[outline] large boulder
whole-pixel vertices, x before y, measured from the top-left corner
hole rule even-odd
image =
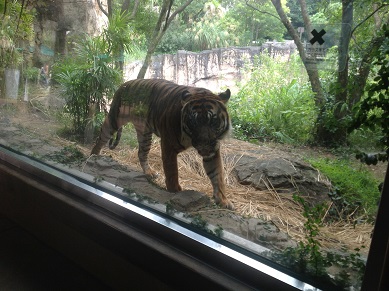
[[[287,193],[297,193],[312,202],[320,202],[330,200],[328,195],[330,188],[330,183],[320,172],[311,166],[303,162],[298,160],[272,156],[267,159],[265,154],[263,158],[247,155],[243,155],[237,159],[234,171],[239,182],[245,185],[250,185],[260,190],[268,190],[266,189],[276,190],[278,194]]]

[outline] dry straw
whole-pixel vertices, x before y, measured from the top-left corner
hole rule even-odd
[[[293,193],[280,193],[280,189],[275,189],[269,180],[263,177],[263,182],[266,186],[267,190],[259,190],[247,185],[240,184],[234,174],[234,166],[246,151],[252,156],[254,151],[258,150],[258,146],[230,139],[221,145],[224,164],[225,176],[228,197],[235,206],[235,213],[245,217],[254,217],[272,221],[280,230],[285,232],[297,241],[305,241],[305,231],[304,224],[306,220],[302,214],[302,207],[292,199]],[[366,245],[366,252],[370,244],[370,235],[374,226],[370,224],[355,224],[345,221],[341,221],[336,223],[326,224],[320,228],[318,240],[324,248],[333,249],[338,249],[345,247],[352,250]],[[193,148],[179,154],[178,162],[180,183],[184,190],[196,190],[212,196],[212,186],[203,168],[201,158]],[[160,186],[165,188],[159,141],[154,139],[149,156],[150,167],[159,174],[154,182]],[[123,145],[116,151],[108,151],[113,158],[124,164],[134,166],[141,170],[137,156],[137,149],[131,149]],[[260,158],[262,154],[258,153],[256,157]],[[221,208],[220,211],[228,211]]]

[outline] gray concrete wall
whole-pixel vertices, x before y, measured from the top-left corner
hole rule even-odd
[[[236,86],[236,82],[244,82],[249,79],[250,74],[247,68],[254,63],[255,57],[264,52],[273,56],[282,56],[288,59],[295,50],[294,44],[290,42],[279,43],[275,42],[268,42],[261,46],[221,48],[199,52],[179,51],[175,54],[166,54],[153,56],[145,78],[151,78],[166,79],[182,85],[186,85],[207,88],[213,91],[225,90],[227,87],[233,90]],[[136,79],[138,73],[142,65],[140,61],[125,64],[124,73],[125,80]]]

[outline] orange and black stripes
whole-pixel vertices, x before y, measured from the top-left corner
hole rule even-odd
[[[102,147],[109,141],[109,146],[112,150],[118,144],[125,124],[132,122],[135,128],[139,145],[138,157],[143,170],[147,175],[153,175],[148,163],[148,154],[150,150],[152,134],[155,134],[161,138],[161,146],[167,189],[172,192],[181,190],[178,180],[177,154],[191,146],[193,146],[203,158],[204,167],[210,179],[214,189],[213,193],[216,201],[225,207],[232,209],[232,205],[225,196],[223,169],[220,155],[219,140],[225,136],[231,126],[227,110],[225,105],[231,96],[229,90],[217,95],[206,89],[179,85],[169,81],[157,79],[137,79],[123,83],[114,95],[109,113],[102,126],[100,135],[93,149],[91,154],[99,154]],[[116,132],[116,139],[112,138]]]

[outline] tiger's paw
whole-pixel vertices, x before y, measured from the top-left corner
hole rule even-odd
[[[91,154],[92,155],[100,155],[101,148],[100,148],[96,146],[92,149]]]
[[[176,185],[167,185],[167,190],[170,192],[174,193],[182,191],[182,187],[178,184],[174,184]]]
[[[220,199],[219,197],[215,197],[215,200],[218,205],[222,207],[230,210],[234,210],[235,209],[233,204],[227,199],[226,198],[224,199]]]
[[[144,172],[144,173],[147,177],[151,179],[155,179],[159,177],[159,173],[156,172],[150,169],[149,169],[145,171]]]

